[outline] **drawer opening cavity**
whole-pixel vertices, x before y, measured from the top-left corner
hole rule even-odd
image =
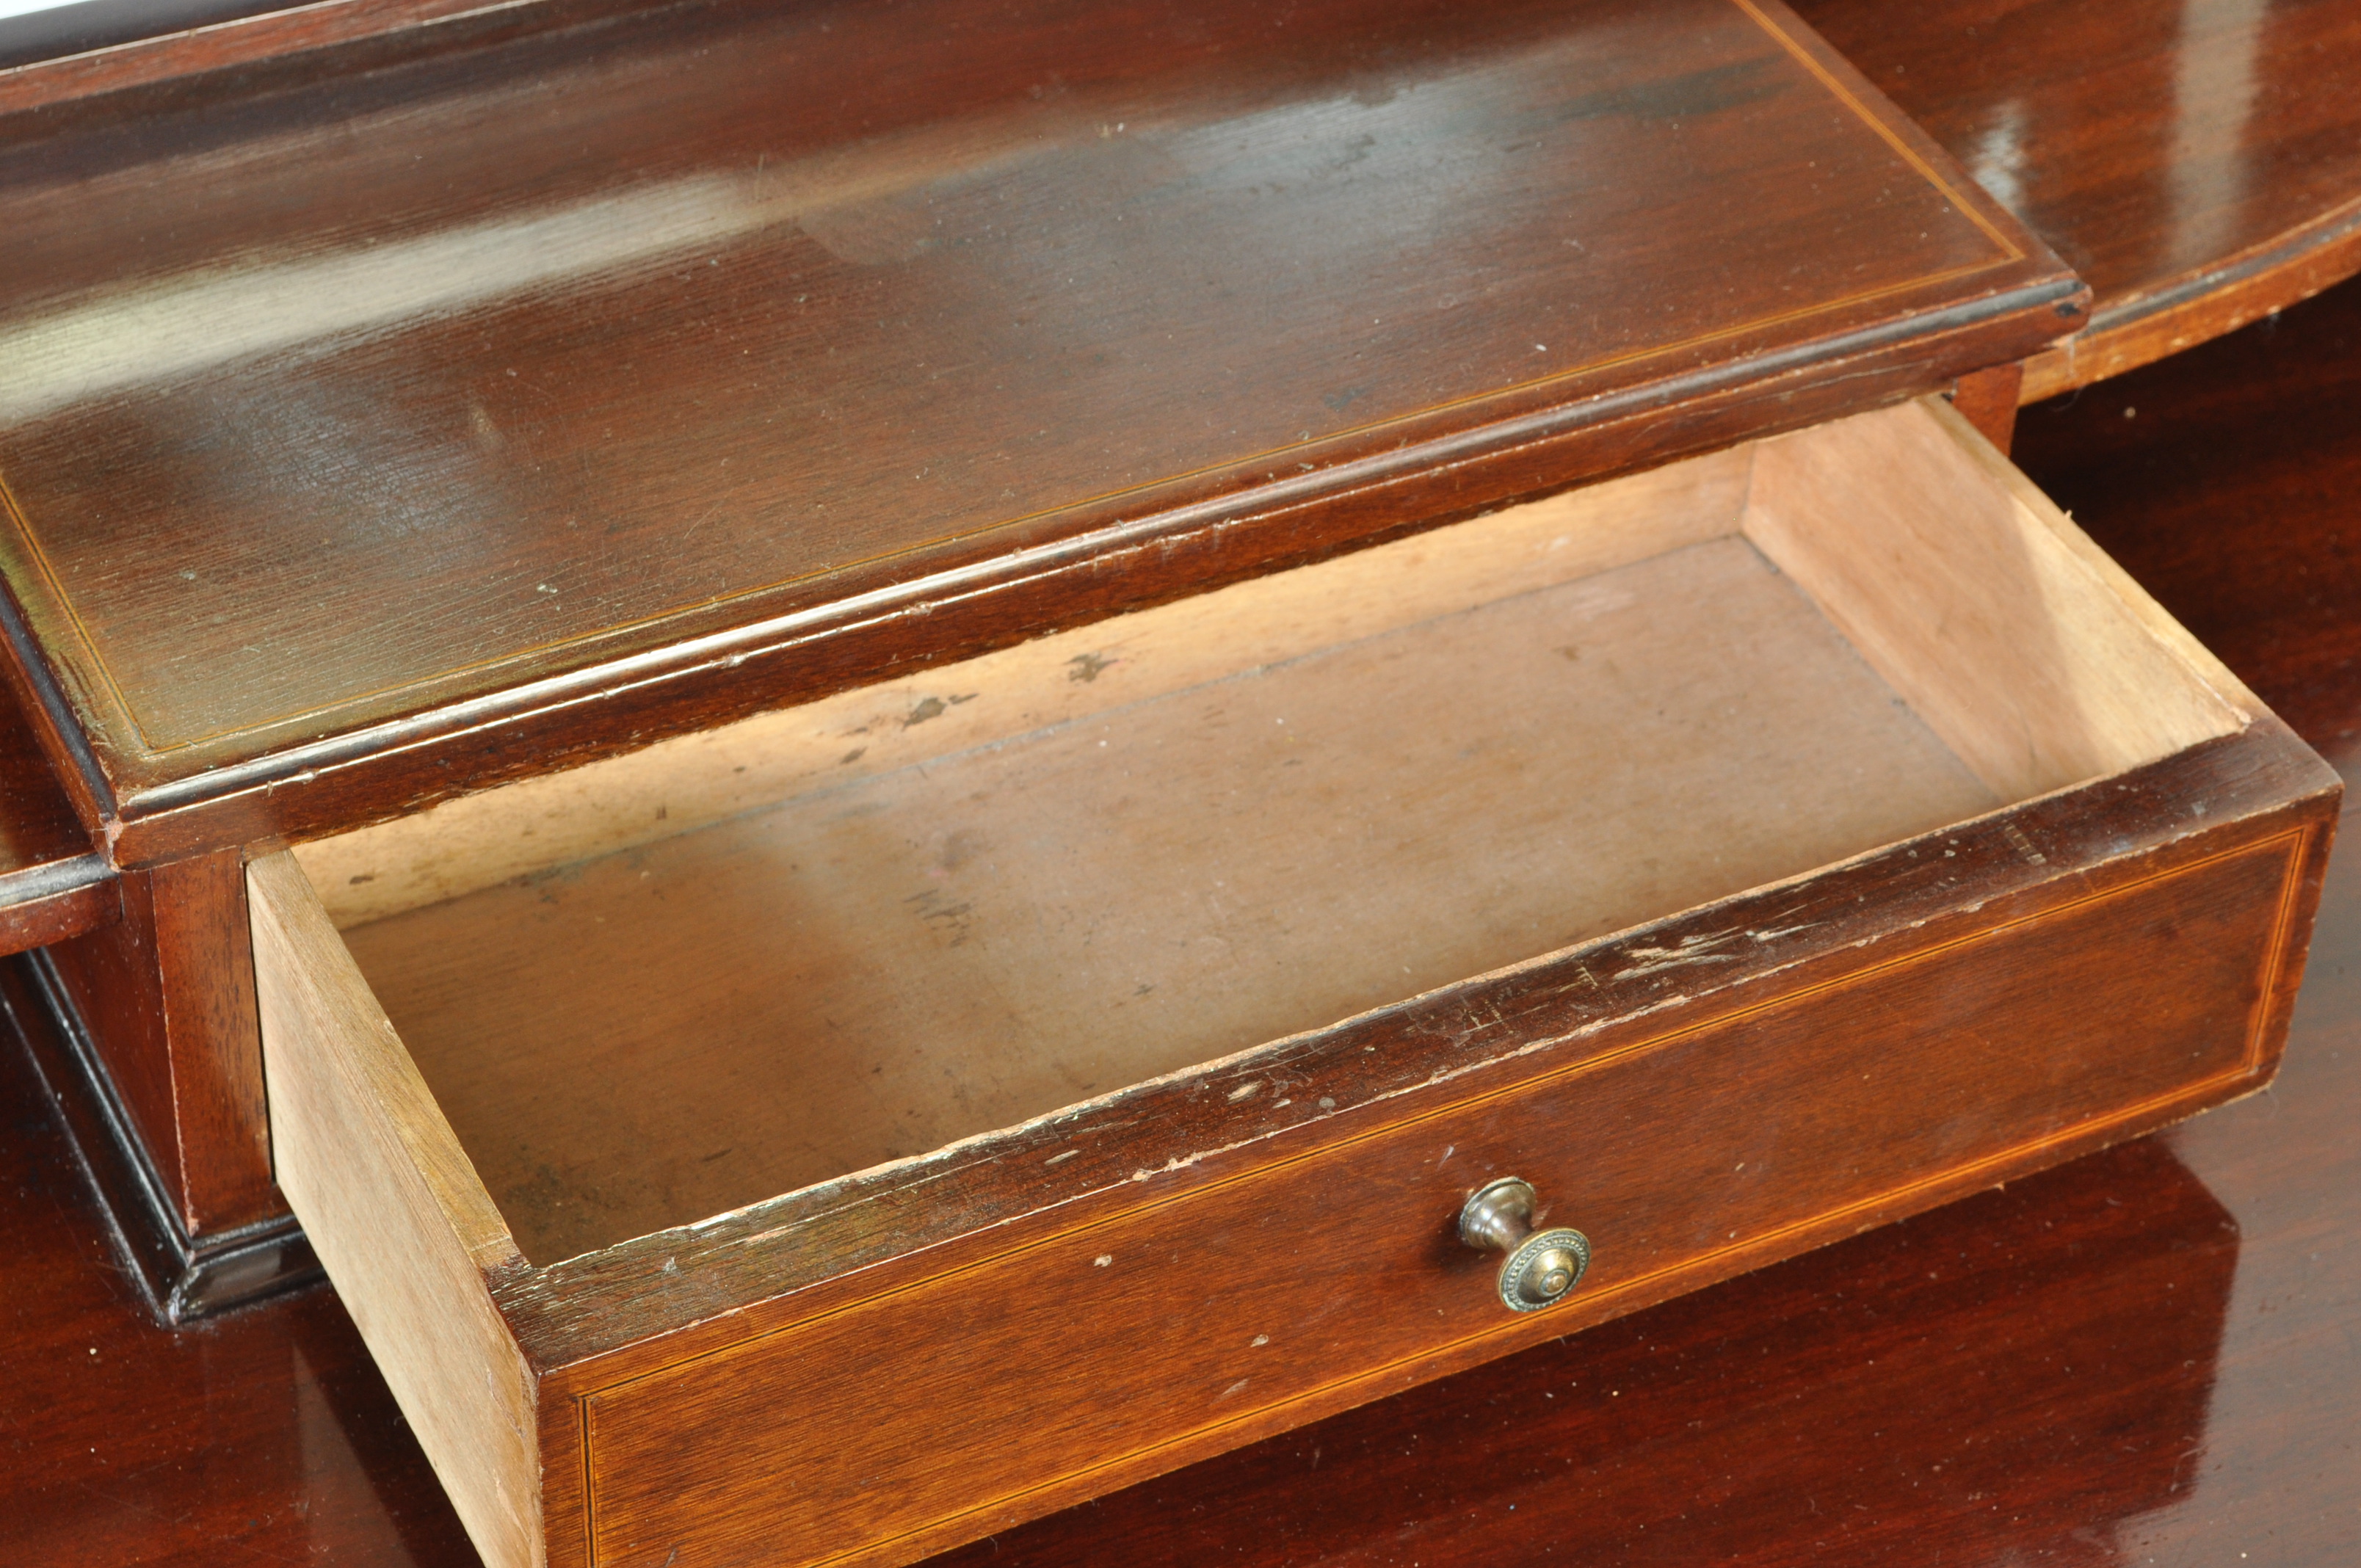
[[[1946,410],[1913,404],[1584,489],[441,806],[418,817],[299,847],[297,857],[527,1259],[545,1264],[917,1155],[2160,758],[2248,722],[2252,700]]]

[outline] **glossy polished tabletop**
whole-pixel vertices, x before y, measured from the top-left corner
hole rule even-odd
[[[1698,1563],[1950,1565],[2245,1563],[2325,1568],[2361,1557],[2361,861],[2347,848],[2334,863],[2284,1071],[2273,1089],[2186,1125],[1082,1507],[942,1559],[946,1564],[1464,1564]],[[9,1261],[0,1314],[0,1549],[10,1562],[467,1563],[473,1554],[332,1292],[316,1288],[175,1334],[148,1319],[22,1053],[0,1050],[0,1242]],[[2361,781],[2361,286],[2164,365],[2025,414],[2020,457],[2108,548],[2357,783]]]
[[[1797,0],[1805,17],[2090,281],[2096,295],[2092,319],[2066,351],[2041,356],[2027,369],[2029,397],[2115,374],[2236,326],[2361,269],[2361,8],[2345,0],[1934,0],[1901,6],[1885,0]]]

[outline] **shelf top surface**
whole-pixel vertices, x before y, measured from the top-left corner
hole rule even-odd
[[[240,767],[582,669],[598,669],[1211,502],[1252,497],[1533,416],[1574,418],[1684,378],[1780,374],[1861,342],[1977,317],[2047,315],[2074,280],[1788,16],[1745,0],[1632,0],[1488,6],[1326,0],[1294,7],[920,1],[898,5],[713,6],[638,15],[249,92],[188,92],[0,124],[0,473],[8,517],[0,565],[88,749],[101,798],[229,786]]]
[[[2004,6],[1962,0],[1896,7],[1881,0],[1797,0],[1808,21],[2074,267],[2096,293],[2087,336],[2105,336],[2171,308],[2203,310],[2209,295],[2228,302],[2183,323],[2190,342],[2231,329],[2260,312],[2237,296],[2284,271],[2295,291],[2268,294],[2273,309],[2361,267],[2361,8],[2335,0],[2037,0]]]

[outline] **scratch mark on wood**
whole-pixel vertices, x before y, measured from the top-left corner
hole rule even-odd
[[[1634,947],[1624,949],[1624,957],[1639,961],[1629,964],[1611,977],[1618,981],[1693,964],[1735,962],[1738,956],[1712,951],[1738,934],[1734,930],[1685,937],[1676,948]]]

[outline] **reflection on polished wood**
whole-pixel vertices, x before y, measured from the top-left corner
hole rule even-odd
[[[2029,401],[2129,369],[2236,327],[2361,270],[2361,9],[2343,0],[1947,0],[1903,6],[1881,0],[1797,0],[1805,17],[2092,284],[2097,298],[2091,323],[2064,347],[2030,363],[2024,393]]]
[[[115,916],[115,894],[106,883],[110,871],[54,776],[17,694],[0,685],[0,953],[19,951],[82,934]]]
[[[966,0],[675,6],[254,93],[234,73],[1,116],[0,565],[89,754],[60,742],[126,865],[407,814],[441,796],[974,652],[1669,456],[1898,399],[2039,348],[2080,319],[2081,284],[1782,10],[1749,0],[1373,4],[1005,7],[984,26]]]
[[[1532,1352],[1434,1390],[1374,1406],[938,1559],[931,1568],[1123,1564],[1170,1568],[1206,1563],[1634,1564],[2004,1562],[2035,1541],[2057,1563],[2113,1563],[2103,1543],[2116,1523],[2184,1499],[2187,1451],[2201,1440],[2240,1254],[2236,1223],[2162,1145],[2143,1141],[1928,1215],[1853,1247],[1836,1274],[1784,1267]]]
[[[977,1545],[957,1563],[1686,1563],[1926,1564],[1938,1542],[1960,1563],[2238,1563],[2323,1568],[2361,1556],[2361,1457],[2350,1441],[2361,1388],[2361,858],[2334,862],[2283,1074],[2274,1089],[2158,1140],[2122,1148],[1331,1420]],[[13,1561],[204,1563],[323,1555],[341,1564],[466,1564],[467,1541],[332,1294],[315,1289],[174,1335],[149,1323],[18,1052],[0,1053],[0,1188],[10,1288],[0,1301],[8,1376],[0,1381],[0,1544]],[[2361,290],[2348,290],[2071,404],[2026,411],[2026,462],[2135,572],[2353,776],[2361,773],[2361,595],[2355,592],[2361,482],[2350,391]]]
[[[2155,1561],[2238,1562],[2324,1568],[2361,1557],[2361,1460],[2350,1442],[2361,1351],[2342,1327],[2361,1310],[2361,1156],[2348,1132],[2361,1096],[2361,861],[2334,861],[2286,1063],[2273,1090],[2178,1130],[1144,1486],[939,1560],[942,1568],[1016,1564],[1373,1563],[1893,1563],[2047,1562],[2125,1568]],[[2197,353],[2023,416],[2019,459],[2114,554],[2354,778],[2361,768],[2361,283]]]

